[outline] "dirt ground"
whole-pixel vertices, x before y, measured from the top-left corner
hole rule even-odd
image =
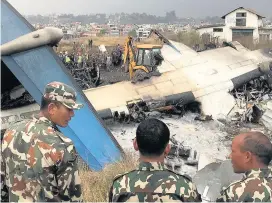
[[[101,45],[105,45],[107,47],[118,46],[116,45],[120,44],[120,46],[124,46],[125,40],[128,38],[124,36],[120,37],[108,37],[104,36],[106,37],[84,37],[73,39],[68,40],[64,40],[62,39],[59,44],[57,50],[60,51],[64,51],[64,50],[68,51],[72,51],[73,47],[73,42],[80,45],[83,44],[86,46],[88,45],[88,40],[93,40],[93,46],[97,47]],[[135,44],[157,44],[161,44],[161,42],[156,38],[148,38],[150,39],[146,39],[139,42],[135,42]]]

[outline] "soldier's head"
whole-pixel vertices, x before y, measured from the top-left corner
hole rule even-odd
[[[163,122],[157,119],[148,119],[143,121],[139,124],[139,125],[136,131],[136,139],[134,139],[134,147],[136,151],[140,150],[139,151],[142,156],[153,158],[164,156],[168,154],[170,150],[169,140],[170,138],[170,132],[166,124]]]
[[[234,172],[239,173],[243,173],[249,170],[256,168],[260,168],[267,167],[269,164],[272,158],[272,146],[271,142],[267,136],[260,132],[247,132],[249,133],[244,133],[237,136],[233,139],[232,146],[232,151],[230,155],[232,162],[234,170]]]
[[[44,115],[54,123],[62,127],[66,127],[71,119],[74,115],[74,111],[83,107],[83,105],[81,104],[76,103],[76,94],[75,90],[71,87],[63,83],[57,82],[52,82],[48,84],[47,84],[45,88],[44,94],[42,98],[41,106],[41,110]]]

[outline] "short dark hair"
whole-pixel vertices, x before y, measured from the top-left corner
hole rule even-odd
[[[267,136],[260,132],[248,132],[250,133],[246,133],[246,135],[244,139],[244,143],[242,147],[243,152],[244,151],[248,151],[254,154],[261,163],[267,165],[271,162],[272,156],[272,146],[271,142]]]
[[[61,105],[59,104],[61,103],[57,101],[53,101],[42,96],[40,110],[44,110],[47,109],[49,104],[52,103],[53,103],[57,106]]]
[[[166,147],[169,142],[170,137],[170,133],[169,129],[165,123],[157,119],[151,118],[153,119],[148,119],[141,122],[138,127],[136,131],[136,139],[139,150],[142,155],[152,157],[161,156],[164,151]]]

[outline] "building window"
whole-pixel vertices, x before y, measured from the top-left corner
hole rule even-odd
[[[241,12],[243,13],[236,13],[236,17],[247,17],[246,13],[247,14],[246,12]]]
[[[236,26],[246,26],[246,21],[247,13],[245,12],[239,12],[241,13],[236,13]]]
[[[236,21],[236,26],[246,26],[246,18],[237,18]]]
[[[223,28],[213,28],[213,32],[223,32]]]

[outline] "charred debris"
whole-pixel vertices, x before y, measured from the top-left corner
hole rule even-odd
[[[256,123],[260,123],[265,125],[268,129],[272,129],[271,126],[269,127],[268,123],[272,121],[271,107],[272,93],[272,83],[270,83],[271,76],[265,75],[258,78],[252,80],[238,88],[230,92],[234,97],[236,101],[236,104],[233,110],[234,114],[231,118],[231,121],[235,123],[249,123],[247,122]]]

